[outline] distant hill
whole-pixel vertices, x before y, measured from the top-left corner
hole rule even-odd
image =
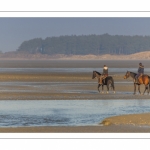
[[[150,51],[144,51],[146,52],[141,52],[133,54],[125,55],[113,55],[109,54],[97,55],[90,54],[86,55],[69,55],[59,54],[51,55],[38,53],[34,54],[27,53],[21,52],[11,52],[1,53],[0,56],[0,60],[150,60]]]
[[[150,36],[132,36],[114,35],[105,34],[101,35],[84,35],[78,36],[74,35],[70,36],[50,37],[48,37],[45,39],[37,38],[26,41],[25,41],[21,44],[17,50],[17,52],[23,52],[31,54],[36,54],[36,53],[52,55],[60,54],[67,55],[89,55],[87,54],[98,55],[108,54],[115,55],[123,55],[134,54],[134,53],[146,51],[150,49]]]

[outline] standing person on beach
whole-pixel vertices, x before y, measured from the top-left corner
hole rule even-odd
[[[144,74],[144,67],[141,62],[140,64],[139,62],[138,74],[135,76],[134,83],[138,83],[138,78]]]
[[[108,67],[105,65],[104,64],[103,71],[103,72],[100,78],[100,84],[102,84],[102,81],[103,79],[105,84],[105,80],[104,80],[108,75]]]

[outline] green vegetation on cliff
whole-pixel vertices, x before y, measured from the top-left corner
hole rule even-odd
[[[35,53],[50,54],[57,54],[76,55],[80,55],[93,54],[97,55],[102,54],[129,54],[150,50],[150,36],[132,36],[114,35],[105,34],[101,35],[82,35],[78,36],[74,35],[70,36],[50,37],[45,38],[47,39],[37,38],[28,41],[24,41],[19,47],[17,51],[21,52]]]

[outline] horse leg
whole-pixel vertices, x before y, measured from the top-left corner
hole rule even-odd
[[[99,88],[101,85],[99,83],[98,86],[98,90],[100,94],[100,89]]]
[[[104,93],[104,85],[102,85],[102,93]]]
[[[134,96],[136,93],[136,84],[134,82]]]
[[[114,94],[115,92],[115,88],[113,83],[112,82],[111,87],[113,88]]]
[[[145,89],[143,93],[143,96],[146,90],[148,91],[148,86],[149,85],[145,85]],[[148,92],[148,93],[149,93],[150,92]]]
[[[147,84],[146,88],[147,86],[147,94],[149,94],[149,86]]]
[[[109,81],[107,84],[107,93],[109,93]]]
[[[138,85],[138,90],[141,95],[140,89],[140,85]],[[144,90],[144,92],[145,92],[145,91]]]

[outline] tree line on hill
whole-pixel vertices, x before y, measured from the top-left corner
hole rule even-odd
[[[134,36],[114,35],[105,34],[101,35],[82,35],[78,36],[74,35],[69,36],[49,37],[45,38],[47,39],[38,38],[32,39],[28,41],[24,41],[19,47],[17,50],[19,52],[26,52],[34,54],[35,53],[49,54],[50,55],[56,54],[75,55],[81,55],[92,54],[96,55],[105,54],[118,54],[116,55],[125,54],[133,54],[133,53],[145,51],[150,50],[150,36],[137,36],[139,35]]]

